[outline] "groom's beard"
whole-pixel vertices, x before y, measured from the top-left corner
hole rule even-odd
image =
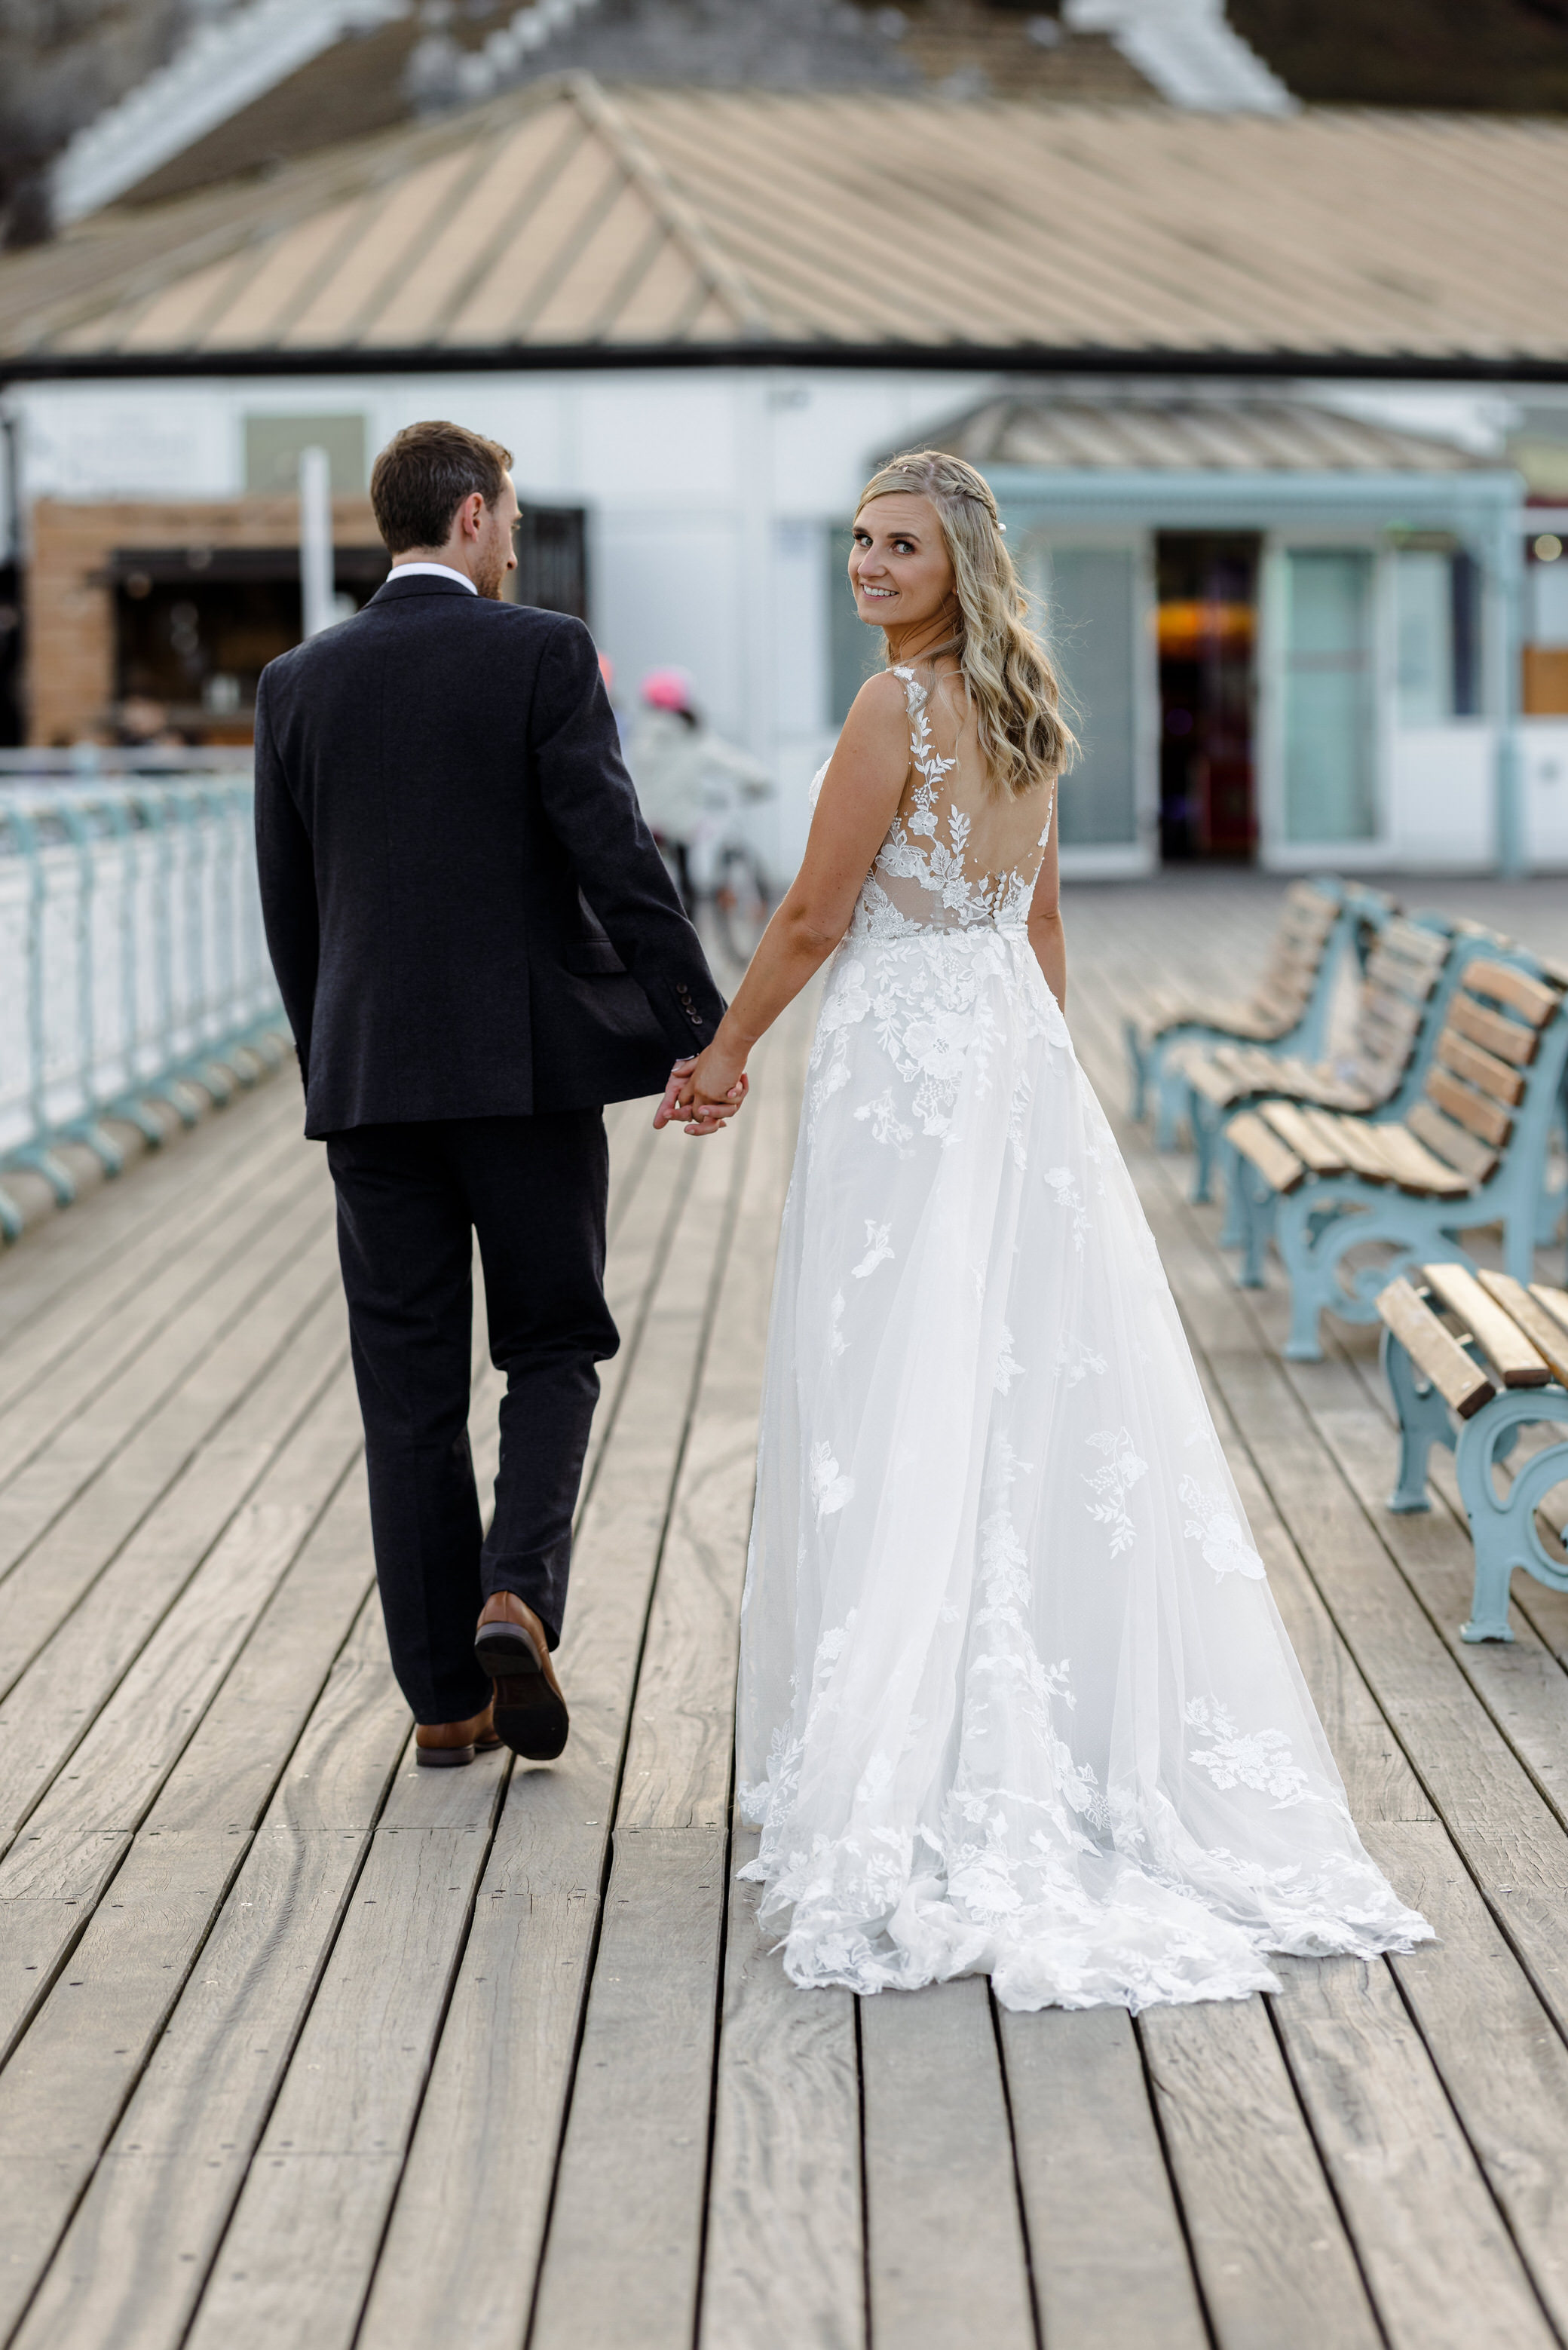
[[[487,560],[472,573],[478,594],[491,600],[502,600],[502,588],[506,574],[506,562],[504,555],[497,555],[493,561]]]

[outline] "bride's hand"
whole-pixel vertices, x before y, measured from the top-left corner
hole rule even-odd
[[[688,1120],[686,1131],[694,1137],[716,1131],[740,1108],[749,1091],[749,1079],[743,1072],[722,1097],[698,1099],[691,1081],[697,1065],[694,1058],[675,1064],[652,1122],[656,1130],[678,1119]]]
[[[742,1063],[717,1040],[694,1060],[676,1064],[654,1119],[656,1128],[682,1117],[688,1135],[698,1137],[717,1131],[742,1106],[750,1087]]]

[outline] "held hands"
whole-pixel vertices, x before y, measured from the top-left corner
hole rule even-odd
[[[732,1054],[720,1050],[717,1039],[701,1055],[676,1063],[652,1121],[656,1130],[679,1118],[683,1119],[688,1136],[700,1137],[718,1132],[741,1107],[750,1088],[743,1066],[736,1066]]]

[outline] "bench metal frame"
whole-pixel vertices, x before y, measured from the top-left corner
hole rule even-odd
[[[1483,953],[1495,957],[1503,951],[1496,937],[1464,934],[1447,927],[1448,918],[1428,910],[1407,917],[1412,924],[1449,937],[1449,950],[1421,1014],[1408,1058],[1392,1094],[1363,1113],[1372,1122],[1400,1120],[1419,1097],[1446,1019],[1449,1003],[1460,983],[1465,962]],[[1213,1169],[1218,1160],[1224,1182],[1226,1214],[1220,1246],[1241,1247],[1246,1238],[1245,1207],[1236,1197],[1240,1155],[1225,1139],[1223,1128],[1232,1117],[1272,1097],[1266,1091],[1239,1096],[1222,1107],[1207,1100],[1189,1080],[1189,1097],[1187,1113],[1197,1160],[1190,1197],[1193,1204],[1206,1204],[1210,1197]]]
[[[1339,900],[1338,911],[1325,937],[1324,951],[1312,988],[1296,1026],[1269,1040],[1240,1037],[1234,1029],[1199,1020],[1179,1022],[1144,1043],[1137,1022],[1130,1017],[1123,1027],[1131,1078],[1131,1118],[1140,1122],[1146,1116],[1151,1094],[1155,1104],[1155,1146],[1163,1153],[1176,1149],[1182,1118],[1187,1115],[1190,1088],[1184,1073],[1172,1063],[1173,1050],[1195,1043],[1221,1044],[1245,1042],[1272,1055],[1319,1059],[1325,1049],[1341,959],[1347,947],[1358,949],[1364,925],[1380,926],[1388,912],[1387,900],[1379,893],[1329,877],[1313,877],[1311,887]]]
[[[1528,1285],[1542,1230],[1554,1231],[1563,1196],[1546,1191],[1546,1163],[1568,1060],[1568,995],[1542,1028],[1535,1055],[1525,1071],[1526,1091],[1496,1168],[1468,1192],[1437,1196],[1411,1193],[1354,1175],[1306,1176],[1298,1187],[1281,1198],[1256,1167],[1239,1155],[1235,1197],[1242,1208],[1244,1260],[1237,1279],[1242,1287],[1263,1287],[1266,1250],[1272,1239],[1291,1283],[1291,1318],[1284,1355],[1298,1362],[1321,1360],[1320,1317],[1325,1309],[1354,1324],[1377,1320],[1376,1297],[1388,1282],[1416,1264],[1448,1261],[1476,1268],[1456,1236],[1462,1231],[1501,1223],[1505,1270]],[[1353,1250],[1371,1242],[1387,1242],[1394,1258],[1357,1268],[1345,1284],[1342,1262]],[[1490,948],[1483,958],[1537,977],[1540,966],[1517,951]]]
[[[1397,1481],[1387,1506],[1398,1514],[1429,1511],[1428,1471],[1431,1448],[1438,1443],[1456,1452],[1456,1473],[1475,1549],[1471,1614],[1460,1631],[1466,1643],[1513,1640],[1508,1617],[1511,1574],[1519,1565],[1551,1591],[1568,1592],[1568,1565],[1552,1558],[1542,1544],[1535,1517],[1539,1505],[1552,1487],[1568,1480],[1568,1390],[1558,1385],[1505,1388],[1459,1423],[1434,1384],[1425,1378],[1405,1345],[1386,1327],[1381,1357],[1399,1417],[1400,1450]],[[1495,1470],[1511,1453],[1524,1426],[1556,1423],[1566,1436],[1529,1459],[1513,1477],[1506,1496],[1500,1498]],[[1466,1348],[1480,1363],[1480,1349]]]

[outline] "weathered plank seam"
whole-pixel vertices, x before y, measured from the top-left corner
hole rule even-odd
[[[606,1818],[613,1824],[618,1815],[639,1682],[665,1546],[667,1542],[737,1220],[745,1171],[750,1158],[753,1128],[742,1119],[736,1139],[740,1146],[727,1191],[724,1216],[711,1265],[701,1333],[693,1354],[680,1431],[673,1454],[662,1515],[629,1683],[628,1698]],[[587,1952],[553,2169],[550,2194],[545,2207],[524,2340],[524,2350],[528,2350],[535,2334],[565,2148],[575,2099],[576,2078],[604,1929],[605,1903],[614,1866],[615,1831],[612,1824],[603,1840],[594,1923]],[[645,1296],[650,1303],[659,1276],[651,1274]],[[684,1201],[691,1179],[688,1176],[680,1190]],[[665,1247],[674,1229],[672,1207]],[[715,2021],[715,2063],[719,2023]],[[701,2311],[700,2289],[694,2305]]]

